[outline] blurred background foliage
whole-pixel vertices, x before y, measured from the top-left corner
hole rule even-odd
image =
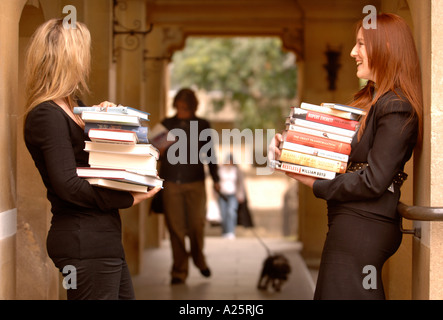
[[[209,93],[213,91],[212,107],[215,112],[220,112],[225,105],[229,104],[233,107],[237,114],[235,126],[241,129],[247,128],[254,129],[272,129],[283,130],[285,117],[289,114],[289,109],[295,102],[297,82],[297,76],[294,54],[283,51],[280,39],[276,38],[263,38],[229,37],[223,38],[189,37],[184,49],[175,53],[172,60],[171,69],[171,89],[178,89],[182,87],[191,87],[197,90],[203,90]]]

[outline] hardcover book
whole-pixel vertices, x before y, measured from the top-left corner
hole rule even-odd
[[[298,144],[287,141],[283,141],[281,145],[281,149],[285,149],[294,151],[315,156],[321,157],[344,162],[348,162],[349,156],[345,154],[335,152],[318,148],[310,147],[303,145]]]
[[[81,115],[84,122],[103,123],[109,123],[123,125],[138,126],[142,125],[139,117],[134,115],[124,114],[118,113],[102,112],[84,111]]]
[[[89,152],[90,151],[102,152],[115,153],[136,155],[145,156],[154,156],[158,161],[159,157],[159,151],[155,147],[150,144],[138,144],[132,145],[120,144],[108,143],[89,141],[85,141],[85,151]]]
[[[327,139],[333,140],[349,144],[352,142],[352,137],[343,136],[341,135],[332,133],[304,127],[299,126],[290,124],[288,128],[289,133],[291,131],[308,134],[314,136],[321,137]]]
[[[344,154],[349,155],[351,151],[351,146],[349,143],[345,143],[325,138],[294,131],[287,131],[283,133],[283,139],[290,142],[294,143],[322,149]]]
[[[153,156],[147,156],[127,154],[111,153],[107,152],[103,152],[89,151],[89,164],[91,167],[106,168],[124,169],[144,174],[146,172],[152,172],[157,169],[157,159]]]
[[[157,172],[153,171],[150,175],[145,175],[130,171],[121,169],[98,168],[84,167],[78,167],[77,172],[78,176],[84,178],[98,178],[116,180],[129,183],[142,185],[154,187],[163,185],[163,180],[157,177]]]
[[[362,109],[359,108],[346,105],[334,103],[322,103],[321,106],[325,106],[333,109],[342,111],[354,113],[358,115],[365,115],[366,113],[366,111]]]
[[[283,162],[276,160],[271,160],[270,166],[275,169],[280,171],[296,173],[323,179],[327,179],[330,180],[336,177],[336,172],[309,167],[299,165],[290,163]]]
[[[74,107],[73,112],[76,114],[80,114],[85,111],[100,112],[118,113],[122,114],[133,115],[137,116],[141,119],[147,121],[149,121],[149,117],[150,113],[134,108],[125,106],[117,105],[119,106],[111,107],[89,106],[82,106]]]
[[[133,131],[137,134],[138,142],[138,143],[142,143],[146,144],[149,143],[148,138],[148,127],[146,126],[131,126],[118,124],[106,123],[98,123],[86,122],[85,125],[85,133],[88,134],[89,130],[92,129],[109,129],[126,130]]]
[[[356,131],[359,126],[359,121],[346,119],[318,112],[302,109],[298,107],[294,107],[291,109],[290,118],[296,118],[316,122],[336,127]]]
[[[117,190],[126,191],[141,192],[145,193],[149,191],[152,187],[120,181],[100,178],[86,178],[87,181],[92,185]]]
[[[293,125],[301,127],[304,127],[321,131],[335,134],[343,136],[352,138],[355,134],[356,132],[355,130],[351,130],[345,129],[331,125],[322,124],[317,122],[312,121],[289,117],[288,120],[288,125]],[[289,129],[289,126],[287,126],[287,129]]]
[[[280,156],[279,161],[285,162],[292,163],[309,167],[321,169],[335,172],[340,173],[346,173],[347,164],[346,162],[338,161],[319,157],[288,150],[283,149]]]
[[[121,144],[129,144],[134,145],[138,143],[138,138],[136,133],[132,131],[115,129],[91,129],[88,131],[88,135],[91,141],[98,142],[110,143]]]
[[[333,109],[327,106],[316,105],[303,102],[302,102],[300,106],[302,109],[314,111],[326,114],[332,115],[346,119],[356,120],[360,120],[361,115],[352,112]]]

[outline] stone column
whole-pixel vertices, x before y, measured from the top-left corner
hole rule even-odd
[[[414,204],[424,206],[443,207],[443,174],[441,168],[443,161],[441,150],[443,146],[443,127],[441,123],[442,114],[443,96],[441,89],[441,80],[443,76],[443,40],[443,23],[441,19],[443,12],[443,1],[439,0],[426,1],[412,0],[408,2],[411,9],[415,27],[415,36],[421,61],[422,68],[424,95],[424,127],[423,146],[415,153],[416,159],[414,190]],[[415,222],[415,226],[421,228],[421,238],[414,238],[413,257],[413,273],[412,286],[413,290],[412,299],[424,299],[439,300],[443,299],[443,222]]]
[[[116,102],[124,105],[142,109],[143,83],[143,60],[144,40],[142,35],[136,34],[132,35],[124,34],[114,36],[116,52]],[[141,204],[121,211],[121,216],[123,224],[123,242],[125,247],[127,263],[132,274],[138,274],[142,265],[142,256],[144,245],[144,229],[146,214],[146,201]],[[139,31],[146,30],[146,22],[145,24],[146,10],[145,1],[141,0],[127,0],[116,7],[116,18],[121,26]],[[125,28],[116,28],[123,31]]]
[[[324,102],[348,103],[352,97],[352,94],[358,90],[359,83],[355,73],[355,64],[349,55],[355,41],[353,25],[361,15],[361,8],[356,1],[350,6],[338,3],[331,7],[322,5],[309,1],[301,1],[300,3],[304,10],[304,32],[303,36],[304,44],[303,61],[297,64],[301,67],[299,81],[302,89],[299,93],[300,102],[306,102],[317,104]],[[308,265],[313,267],[318,266],[327,230],[327,210],[325,201],[314,196],[312,190],[306,186],[300,185],[299,190],[299,229],[300,240],[303,244],[302,254]],[[329,46],[340,49],[341,53],[339,60],[341,66],[338,70],[336,82],[336,90],[328,90],[328,74],[324,66],[327,62],[326,51]]]
[[[110,85],[112,77],[112,19],[112,1],[106,0],[85,1],[84,20],[91,33],[92,53],[91,72],[89,82],[90,95],[85,99],[84,103],[88,105],[98,104],[103,101],[114,101],[115,97],[112,92],[112,88]]]
[[[26,1],[6,0],[0,2],[0,126],[0,218],[0,299],[16,299],[16,244],[17,222],[17,195],[16,191],[17,179],[17,154],[16,149],[17,127],[16,123],[18,115],[17,108],[18,84],[19,29],[19,24],[21,13]]]
[[[151,33],[146,36],[146,48],[144,60],[144,105],[146,110],[151,113],[150,118],[149,126],[153,127],[165,117],[169,101],[168,100],[169,83],[168,74],[168,66],[172,52],[171,46],[183,46],[183,34],[179,28],[165,27],[160,26],[158,27],[154,26]],[[145,247],[158,247],[166,231],[164,221],[163,215],[148,215],[146,222],[146,236]],[[147,211],[150,207],[150,200],[147,204]]]

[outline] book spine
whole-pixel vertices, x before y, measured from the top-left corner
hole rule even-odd
[[[74,107],[73,110],[74,114],[80,114],[85,111],[90,112],[88,111],[97,112],[112,112],[125,114],[129,114],[128,112],[128,108],[126,107],[121,106],[111,107],[105,107],[95,106],[97,107],[89,106],[77,106],[79,107]]]
[[[85,141],[85,146],[84,150],[88,152],[93,151],[99,152],[118,153],[130,154],[137,155],[146,156],[153,155],[158,161],[159,157],[159,152],[153,145],[147,144],[141,144],[139,143],[134,145],[126,144],[120,144],[108,143],[89,141]]]
[[[133,108],[122,106],[118,105],[120,106],[111,107],[89,106],[82,106],[74,107],[73,111],[75,115],[76,114],[80,114],[85,111],[100,112],[106,112],[117,113],[140,116],[139,117],[144,120],[149,120],[149,113]]]
[[[352,138],[355,135],[356,131],[341,128],[312,121],[295,118],[290,118],[289,120],[289,124],[297,125],[298,126],[305,127],[317,130],[336,134]]]
[[[138,141],[136,133],[132,131],[122,132],[117,132],[119,136],[112,135],[113,133],[113,129],[89,129],[88,135],[91,141],[98,142],[102,142],[100,141],[119,144],[136,144]]]
[[[127,114],[131,114],[139,116],[142,119],[148,121],[150,121],[149,117],[150,113],[137,109],[130,107],[124,107],[128,109],[126,109]]]
[[[137,126],[141,126],[141,122],[140,117],[134,115],[121,113],[101,112],[94,112],[82,112],[81,117],[84,122],[95,123],[104,123],[122,125]]]
[[[350,144],[319,137],[301,133],[293,131],[286,131],[283,136],[285,141],[286,140],[294,143],[317,148],[331,151],[344,154],[349,155],[351,151],[351,146]]]
[[[322,103],[321,106],[325,106],[330,108],[347,112],[350,112],[360,116],[367,114],[365,113],[367,112],[362,109],[346,105],[333,103]]]
[[[332,151],[311,147],[302,145],[294,143],[287,141],[283,141],[281,149],[285,149],[302,153],[330,159],[344,162],[348,162],[349,156],[345,154],[337,153]]]
[[[289,131],[294,131],[307,134],[324,138],[350,144],[352,142],[352,138],[351,137],[347,137],[340,135],[327,132],[298,126],[294,125],[289,125],[287,129]]]
[[[341,173],[345,173],[346,171],[347,163],[345,162],[322,158],[321,157],[304,154],[297,152],[283,149],[280,156],[279,160],[283,162],[287,162],[291,163],[305,166],[315,168]]]
[[[323,179],[331,180],[331,179],[335,178],[336,174],[336,172],[324,170],[316,168],[314,168],[283,162],[272,160],[276,163],[270,165],[275,168],[275,169],[287,172],[290,172],[305,175]]]
[[[85,125],[85,133],[88,134],[90,129],[110,129],[127,130],[135,132],[137,134],[138,142],[138,143],[147,144],[149,143],[148,138],[148,127],[144,126],[139,126],[119,125],[115,124],[99,123],[94,123],[86,122]]]
[[[359,122],[355,120],[351,120],[320,113],[306,110],[298,108],[295,108],[293,112],[291,112],[291,117],[315,122],[340,128],[350,130],[356,131],[359,126]]]
[[[315,111],[318,112],[335,116],[346,119],[356,120],[361,116],[349,112],[338,110],[332,109],[326,106],[321,106],[302,102],[300,106],[300,108],[307,110]]]

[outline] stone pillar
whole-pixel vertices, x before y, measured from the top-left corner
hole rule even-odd
[[[144,40],[142,35],[132,35],[122,34],[114,36],[115,45],[117,49],[116,54],[116,100],[115,102],[136,108],[141,108],[143,92],[143,70],[144,72],[143,60]],[[144,230],[147,203],[146,201],[141,204],[121,211],[121,216],[123,224],[123,242],[125,249],[127,262],[132,274],[138,274],[142,265],[142,261],[141,257],[144,249]],[[145,1],[141,0],[127,0],[116,8],[116,17],[120,25],[140,31],[146,30],[146,22],[145,24],[146,10]]]
[[[89,82],[90,95],[85,99],[84,103],[88,105],[98,104],[103,101],[112,101],[116,98],[112,93],[112,88],[110,85],[112,77],[112,22],[112,1],[106,0],[95,0],[85,2],[84,21],[91,33],[92,51],[91,72]]]
[[[144,61],[144,104],[145,108],[150,114],[150,119],[149,126],[153,127],[165,117],[169,101],[168,100],[169,83],[168,74],[168,66],[172,52],[171,47],[178,47],[182,46],[184,41],[182,32],[179,28],[161,27],[154,27],[153,30],[146,38],[146,49]],[[146,222],[146,236],[145,247],[158,247],[166,231],[163,215],[148,215]],[[150,207],[150,200],[147,203],[147,211]]]
[[[17,107],[18,85],[19,27],[20,16],[26,1],[5,0],[0,3],[0,118],[0,231],[0,299],[16,299],[16,245],[17,223],[17,167],[16,163],[17,159],[16,143],[17,135],[17,124],[18,112]]]
[[[441,19],[443,12],[443,1],[439,0],[426,1],[410,0],[409,4],[414,22],[418,49],[421,60],[422,68],[424,95],[424,137],[423,146],[416,153],[416,160],[414,188],[414,205],[439,207],[443,206],[443,195],[441,191],[443,187],[443,176],[441,166],[443,159],[441,152],[443,145],[443,127],[441,123],[443,99],[443,94],[441,90],[441,80],[443,76],[443,40],[443,23]],[[414,238],[413,257],[413,277],[412,281],[413,299],[424,299],[439,300],[443,298],[443,222],[416,222],[415,226],[421,227],[422,238]]]
[[[338,3],[331,7],[317,5],[311,1],[301,1],[300,4],[304,10],[304,48],[303,61],[298,63],[301,68],[299,72],[299,84],[302,89],[299,93],[299,102],[307,102],[315,104],[326,102],[348,103],[359,87],[358,79],[355,74],[356,72],[354,60],[350,58],[349,54],[355,42],[354,24],[361,16],[361,9],[356,2],[351,5],[342,5]],[[300,240],[303,244],[302,254],[308,265],[313,267],[318,266],[327,230],[327,215],[326,202],[315,197],[311,189],[300,184],[299,191],[299,226]],[[328,90],[327,72],[324,66],[327,62],[326,51],[328,46],[339,49],[341,53],[339,60],[340,67],[337,74],[336,85],[336,90]]]

